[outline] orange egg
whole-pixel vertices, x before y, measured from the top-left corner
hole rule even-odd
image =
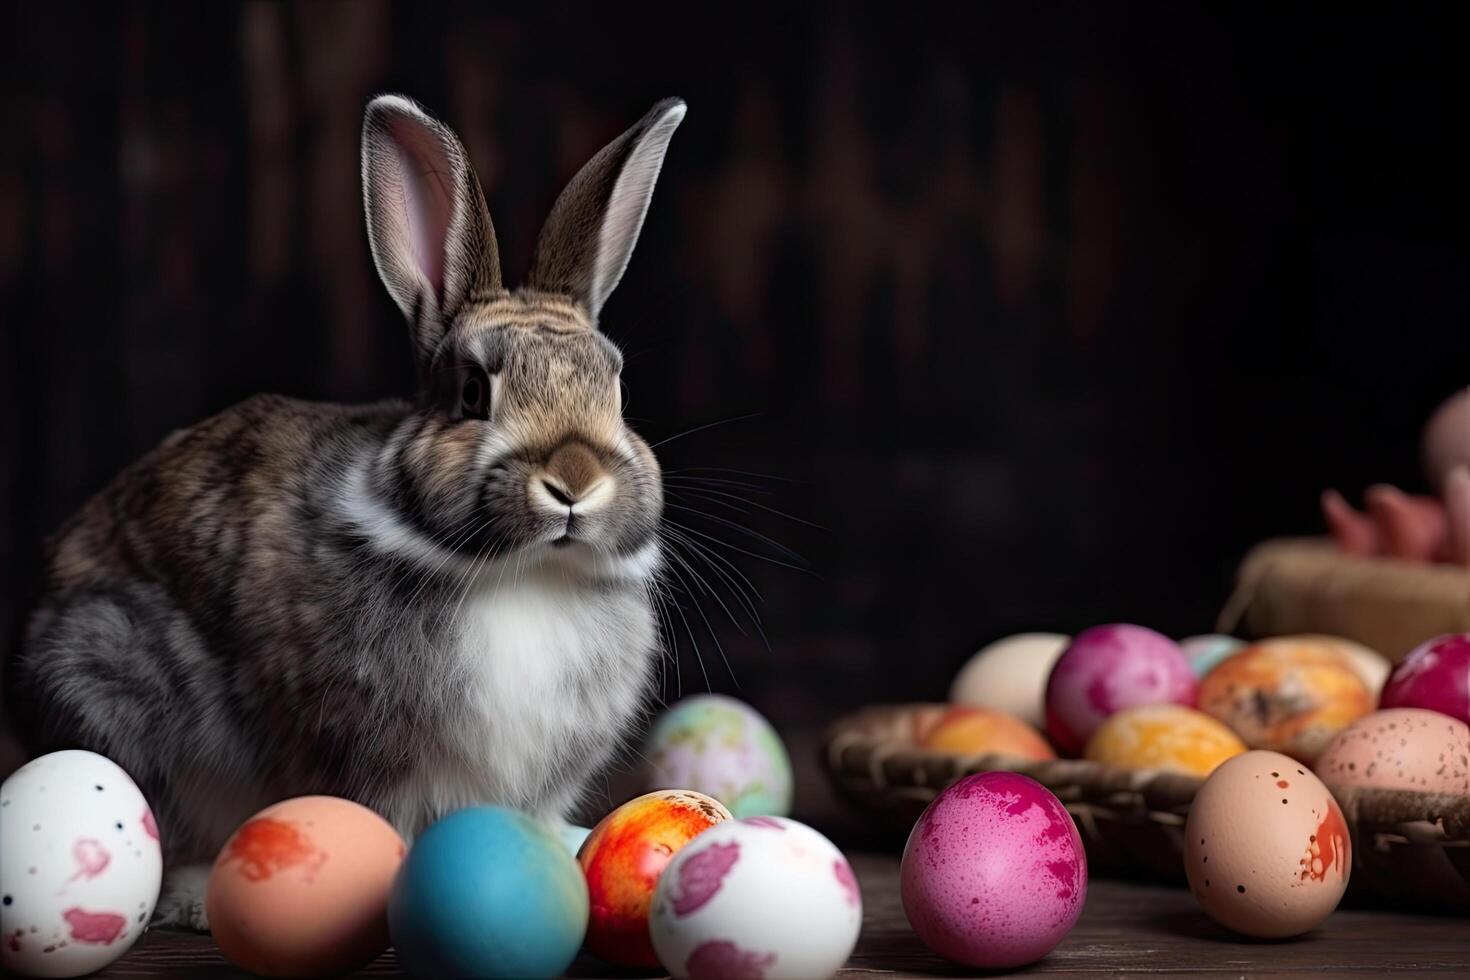
[[[387,905],[391,884],[407,849],[396,831],[372,810],[336,797],[314,796],[291,799],[266,808],[237,829],[219,854],[208,880],[206,908],[215,942],[232,961],[250,972],[272,976],[329,976],[351,972],[369,963],[388,946]]]
[[[952,708],[922,734],[919,740],[920,747],[933,751],[957,754],[976,755],[992,753],[1036,761],[1056,759],[1055,753],[1039,732],[1018,718],[1003,712],[962,706]]]
[[[714,825],[734,818],[718,800],[689,790],[666,790],[645,794],[622,805],[601,820],[583,844],[577,858],[586,876],[591,909],[584,949],[605,960],[625,966],[656,966],[658,961],[649,932],[649,911],[660,874],[676,853],[697,835]]]
[[[1089,740],[1085,752],[1086,759],[1123,768],[1160,770],[1206,777],[1223,761],[1246,751],[1247,747],[1235,733],[1213,718],[1198,711],[1175,704],[1160,704],[1127,708],[1107,718]]]
[[[1312,638],[1286,637],[1259,642],[1222,661],[1201,680],[1198,699],[1200,709],[1229,725],[1251,748],[1278,751],[1310,764],[1337,733],[1373,708],[1368,690],[1345,656],[1333,643]]]

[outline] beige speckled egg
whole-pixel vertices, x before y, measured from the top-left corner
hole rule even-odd
[[[1341,810],[1324,783],[1294,759],[1276,752],[1256,750],[1231,758],[1218,767],[1196,794],[1185,828],[1184,862],[1192,893],[1212,919],[1237,932],[1257,938],[1281,938],[1305,933],[1320,924],[1337,906],[1347,886],[1352,864],[1350,835]]]
[[[1044,693],[1051,670],[1069,643],[1069,636],[1049,633],[1024,633],[997,640],[978,651],[958,673],[951,687],[949,700],[954,703],[1009,713],[1036,728],[1044,727]]]
[[[1437,712],[1415,708],[1394,708],[1377,711],[1361,718],[1339,734],[1318,759],[1315,768],[1329,787],[1357,786],[1465,794],[1470,793],[1470,725]]]

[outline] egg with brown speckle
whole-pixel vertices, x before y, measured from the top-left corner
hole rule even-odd
[[[1298,761],[1276,752],[1256,750],[1231,758],[1219,766],[1196,794],[1185,827],[1184,861],[1191,891],[1209,916],[1233,931],[1256,938],[1281,938],[1303,934],[1320,924],[1337,906],[1347,886],[1352,866],[1351,838],[1342,811],[1323,782]]]
[[[1358,786],[1462,794],[1470,793],[1470,725],[1434,711],[1414,708],[1394,708],[1377,711],[1362,718],[1339,734],[1317,760],[1316,769],[1328,787]]]

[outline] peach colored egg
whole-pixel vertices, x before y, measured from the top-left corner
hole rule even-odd
[[[1252,748],[1278,751],[1310,763],[1343,728],[1372,709],[1370,692],[1337,647],[1321,640],[1287,637],[1258,642],[1221,662],[1200,681],[1198,707],[1228,725]]]
[[[1314,769],[1330,788],[1358,786],[1470,795],[1470,725],[1434,711],[1412,708],[1396,708],[1376,711],[1359,719],[1339,734],[1318,759]]]
[[[1316,927],[1336,908],[1347,886],[1352,866],[1351,839],[1343,814],[1327,787],[1302,764],[1280,753],[1257,750],[1244,753],[1221,764],[1197,792],[1185,825],[1184,862],[1191,891],[1207,914],[1229,929],[1256,938],[1280,938],[1299,935]]]
[[[1199,711],[1178,705],[1165,704],[1133,707],[1116,713],[1103,722],[1087,743],[1085,759],[1124,768],[1160,770],[1206,777],[1221,763],[1248,750],[1240,738],[1217,720]]]
[[[925,735],[920,742],[921,747],[932,751],[968,755],[976,755],[992,753],[1037,761],[1055,759],[1056,755],[1040,733],[1019,719],[1003,712],[961,706],[950,709]]]
[[[243,824],[226,843],[215,862],[208,881],[206,905],[214,940],[231,960],[248,971],[269,976],[328,976],[350,972],[370,962],[388,946],[387,904],[392,883],[406,850],[403,840],[387,822],[367,807],[336,797],[314,796],[291,799],[268,807]]]

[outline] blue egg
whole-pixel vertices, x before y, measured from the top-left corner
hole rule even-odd
[[[1189,637],[1178,642],[1189,661],[1196,677],[1202,677],[1220,662],[1244,648],[1247,644],[1242,640],[1229,636],[1217,634],[1209,634]]]
[[[431,826],[415,841],[396,878],[388,907],[390,934],[400,962],[415,975],[427,977],[554,977],[563,974],[576,956],[585,934],[590,910],[584,874],[569,851],[553,832],[526,815],[499,807],[485,806],[456,811]]]
[[[563,824],[557,828],[557,836],[573,855],[577,854],[588,836],[590,835],[592,829],[570,824]]]

